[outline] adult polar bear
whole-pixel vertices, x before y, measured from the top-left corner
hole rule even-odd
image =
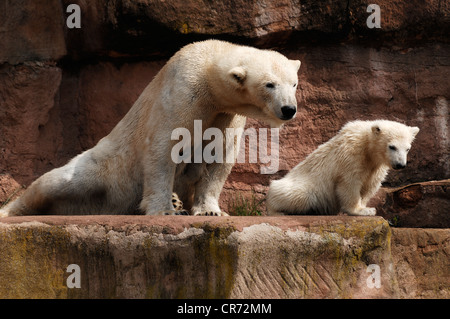
[[[202,120],[203,129],[214,127],[221,129],[225,137],[225,127],[244,128],[245,116],[262,120],[274,127],[278,127],[295,116],[297,104],[295,94],[298,81],[297,74],[301,61],[290,60],[275,51],[263,50],[216,40],[208,40],[187,45],[175,54],[160,71],[146,88],[130,110],[109,135],[100,140],[96,146],[75,157],[66,165],[46,173],[29,186],[23,195],[0,211],[0,216],[43,214],[123,214],[144,213],[150,215],[175,213],[171,200],[173,191],[177,192],[182,200],[192,207],[191,213],[195,215],[226,215],[220,210],[218,199],[225,181],[232,168],[233,163],[187,163],[175,164],[171,158],[171,149],[177,141],[171,141],[172,131],[177,128],[187,128],[193,137],[194,120]],[[233,143],[236,150],[239,146],[240,136],[230,139],[224,139],[224,143]]]

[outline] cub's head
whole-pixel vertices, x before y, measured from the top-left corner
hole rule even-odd
[[[242,58],[238,61],[235,61],[237,65],[232,66],[228,71],[228,82],[233,86],[236,103],[234,109],[235,112],[246,116],[262,120],[273,127],[279,127],[285,122],[294,118],[297,111],[297,106],[296,93],[298,82],[298,78],[297,74],[301,63],[299,60],[289,60],[283,55],[274,51],[252,49],[242,54]]]
[[[386,165],[388,165],[394,169],[401,169],[406,167],[407,163],[407,155],[411,147],[411,145],[416,135],[419,131],[419,127],[410,127],[394,121],[376,121],[372,126],[372,133],[378,141],[377,146],[383,148],[379,150],[382,155],[382,159]]]

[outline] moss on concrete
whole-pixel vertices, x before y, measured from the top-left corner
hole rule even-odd
[[[0,245],[1,257],[5,262],[0,262],[0,298],[63,298],[67,297],[67,289],[64,278],[65,268],[55,262],[57,258],[56,254],[61,253],[70,241],[70,235],[62,227],[41,225],[43,226],[21,227],[7,229],[0,227]]]
[[[25,223],[14,225],[0,224],[0,298],[9,298],[218,298],[264,296],[299,298],[309,297],[352,298],[361,273],[365,274],[365,267],[371,263],[381,263],[390,258],[390,230],[387,222],[380,218],[352,218],[337,220],[317,218],[301,227],[299,231],[287,231],[267,223],[258,224],[259,219],[255,217],[255,224],[238,231],[231,220],[224,223],[201,222],[189,225],[183,232],[175,231],[173,226],[143,227],[136,225],[132,231],[94,223],[81,226],[48,225],[39,223]],[[66,285],[66,267],[72,263],[78,264],[82,270],[82,289],[68,289]]]
[[[157,273],[157,277],[152,277],[149,281],[146,296],[153,298],[229,298],[233,286],[234,274],[237,261],[237,250],[230,246],[227,240],[230,233],[235,229],[227,226],[224,227],[203,223],[192,227],[203,230],[201,234],[188,238],[185,247],[180,248],[178,244],[169,244],[161,255],[159,251],[151,250],[158,246],[158,240],[154,238],[148,238],[145,244],[148,258],[159,261],[160,265],[153,264],[149,272]],[[171,283],[167,286],[160,278],[171,277]],[[161,266],[165,269],[157,269]]]
[[[328,265],[329,269],[325,271],[329,273],[332,282],[329,286],[336,285],[335,297],[344,298],[353,298],[352,289],[348,289],[357,285],[358,278],[357,273],[365,270],[366,266],[372,263],[383,264],[382,255],[386,256],[390,256],[390,244],[391,232],[388,223],[382,218],[360,218],[348,220],[344,222],[334,221],[330,223],[325,221],[320,222],[310,225],[308,231],[320,235],[323,239],[322,243],[314,248],[307,257],[306,268],[313,267],[318,260],[324,259],[324,256],[328,256],[328,260],[334,261]],[[310,275],[318,272],[312,270],[307,272]],[[311,278],[312,282],[321,278]]]

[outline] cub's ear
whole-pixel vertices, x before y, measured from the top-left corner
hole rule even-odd
[[[233,80],[242,85],[245,81],[247,74],[246,70],[244,68],[240,67],[234,67],[229,71],[229,75],[231,76]]]
[[[301,61],[299,60],[290,60],[292,65],[293,65],[294,69],[295,67],[298,73],[298,71],[301,65]]]
[[[377,135],[379,135],[381,132],[381,130],[379,126],[377,125],[379,124],[374,124],[371,129],[372,129],[372,132]]]
[[[413,138],[415,138],[415,137],[420,130],[418,127],[410,127],[410,131],[412,135]]]

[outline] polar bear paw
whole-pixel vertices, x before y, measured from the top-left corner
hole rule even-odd
[[[225,212],[221,211],[217,212],[213,211],[208,211],[204,212],[198,212],[194,213],[194,216],[228,216],[230,215]]]
[[[190,212],[187,210],[183,208],[183,202],[179,199],[178,195],[174,192],[172,194],[172,204],[175,211],[170,210],[168,211],[163,211],[163,215],[190,215]]]
[[[183,210],[183,203],[179,198],[177,194],[173,192],[172,195],[172,200],[171,198],[172,204],[173,206],[176,211],[180,211]]]
[[[184,216],[190,215],[189,211],[183,209],[181,210],[167,210],[160,212],[160,215],[186,215]]]
[[[10,214],[6,211],[2,209],[0,209],[0,218],[8,217],[9,215]]]
[[[376,210],[375,208],[367,207],[363,207],[354,214],[354,215],[361,216],[375,216],[376,214]]]

